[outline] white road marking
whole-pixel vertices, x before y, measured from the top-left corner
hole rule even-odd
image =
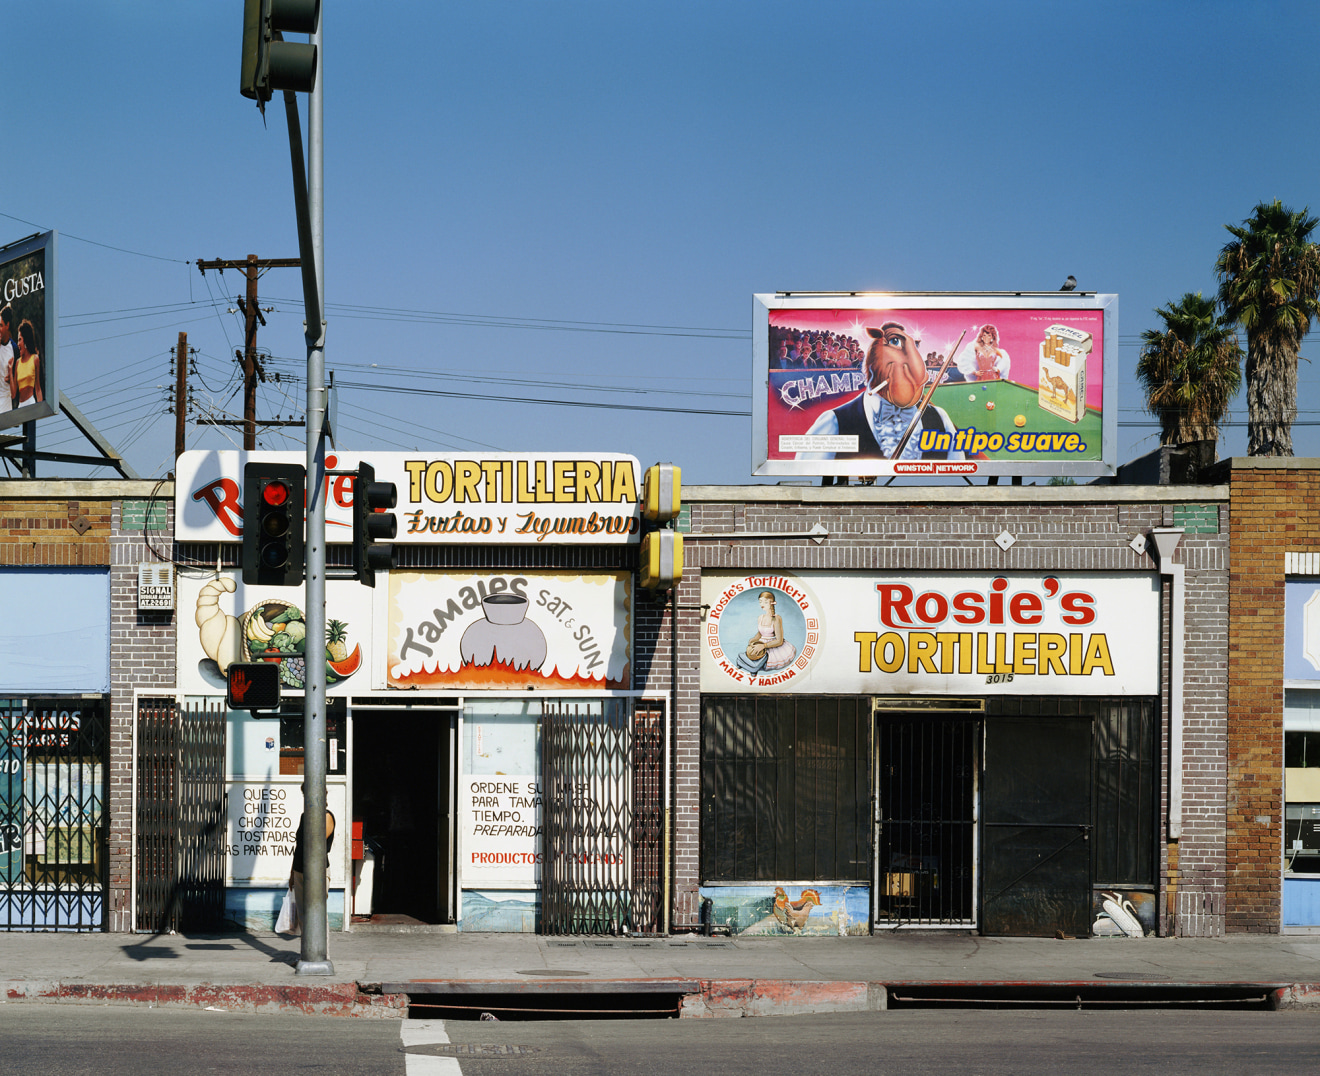
[[[449,1039],[444,1029],[444,1020],[411,1020],[405,1019],[400,1022],[400,1036],[403,1047],[449,1043]],[[462,1076],[458,1058],[446,1057],[437,1057],[410,1053],[405,1055],[405,1070],[408,1076]]]

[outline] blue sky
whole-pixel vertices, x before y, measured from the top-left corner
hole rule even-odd
[[[341,383],[396,386],[402,393],[345,388],[340,397],[341,445],[376,450],[617,451],[682,464],[686,483],[749,482],[751,426],[750,407],[752,294],[774,290],[1054,290],[1071,272],[1083,288],[1120,295],[1120,423],[1120,461],[1155,448],[1157,435],[1132,376],[1142,330],[1155,326],[1153,309],[1190,291],[1214,292],[1213,262],[1228,233],[1262,199],[1320,212],[1315,53],[1320,16],[1314,3],[663,3],[324,3],[327,363]],[[239,273],[199,275],[196,259],[296,256],[297,245],[283,108],[261,115],[237,93],[242,0],[54,0],[7,9],[2,33],[13,62],[5,96],[9,152],[0,192],[0,243],[49,227],[59,231],[62,388],[145,476],[172,469],[173,418],[166,413],[171,350],[182,328],[196,352],[195,410],[222,418],[242,412],[233,351],[242,344]],[[284,380],[262,387],[260,417],[300,413],[304,402],[301,289],[297,270],[271,270],[260,283],[269,323],[258,342]],[[1320,368],[1301,364],[1301,421],[1320,421]],[[63,418],[42,422],[42,448],[86,451]],[[1320,455],[1320,425],[1294,428],[1297,455]],[[223,430],[189,426],[189,447],[225,447]],[[1226,429],[1220,454],[1245,453],[1245,428]],[[263,447],[300,449],[297,431],[262,435]],[[42,464],[41,475],[89,473],[71,465]],[[613,407],[544,406],[537,396]],[[461,393],[478,399],[420,395],[419,388]]]

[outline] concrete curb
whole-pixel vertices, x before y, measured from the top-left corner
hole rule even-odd
[[[1292,984],[1274,991],[1274,1007],[1281,1010],[1312,1008],[1320,1006],[1320,984]]]
[[[299,1012],[309,1014],[391,1019],[403,1018],[407,1011],[407,996],[363,993],[355,982],[318,986],[303,985],[215,984],[205,983],[191,986],[156,984],[95,984],[68,982],[0,982],[0,999],[8,1003],[53,1003],[91,1005],[144,1005],[148,1007],[207,1008],[243,1012]]]
[[[290,984],[97,984],[33,980],[0,981],[0,1002],[90,1005],[142,1005],[152,1007],[219,1009],[240,1012],[288,1012],[374,1019],[403,1019],[408,1015],[409,995],[506,993],[525,994],[681,993],[680,1018],[711,1019],[887,1010],[891,988],[903,989],[904,984],[872,981],[821,981],[770,979],[637,980],[557,981],[530,983],[504,980],[418,981],[380,983]],[[1261,984],[1275,1010],[1295,1010],[1320,1008],[1320,983]],[[959,988],[1019,986],[1027,990],[1068,985],[1095,986],[1094,981],[956,981]],[[1195,988],[1222,984],[1141,982],[1144,988]]]
[[[684,995],[679,1013],[681,1018],[720,1018],[884,1010],[887,1006],[887,993],[883,984],[858,981],[813,981],[753,979],[749,980],[702,980],[700,992]]]

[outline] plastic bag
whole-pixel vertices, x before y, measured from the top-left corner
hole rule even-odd
[[[276,934],[295,934],[299,932],[299,920],[298,909],[294,892],[291,885],[286,892],[275,927]]]

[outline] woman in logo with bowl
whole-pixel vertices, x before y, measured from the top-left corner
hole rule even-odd
[[[775,672],[788,666],[793,662],[797,654],[794,644],[785,639],[782,618],[776,611],[775,597],[772,591],[763,589],[758,596],[761,612],[757,622],[757,632],[750,639],[744,653],[737,658],[737,665],[750,675]]]

